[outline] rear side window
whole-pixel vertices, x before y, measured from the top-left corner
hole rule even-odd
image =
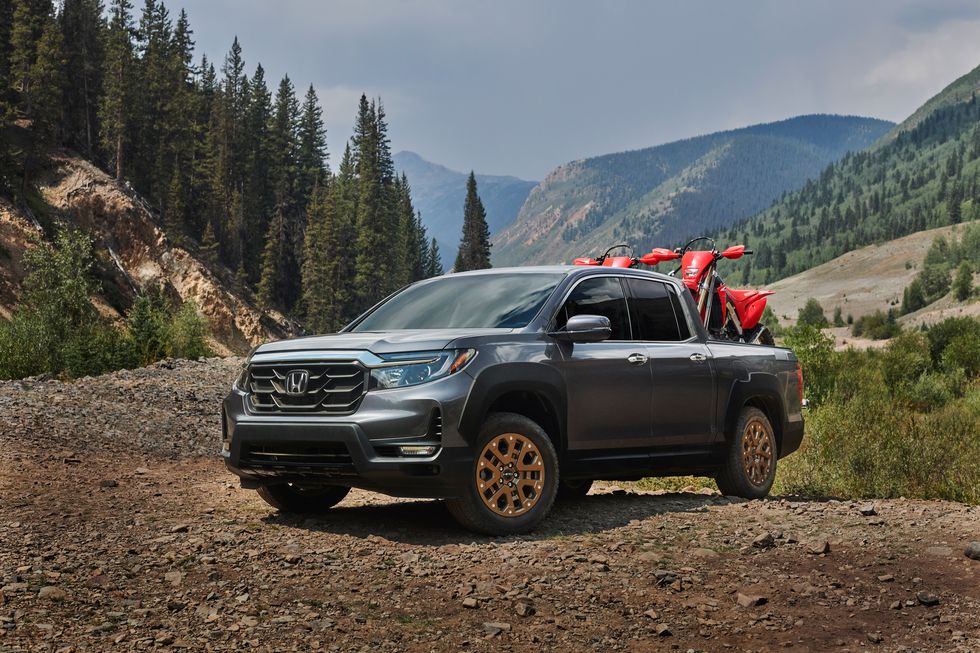
[[[610,340],[630,340],[630,326],[627,305],[622,286],[617,277],[595,277],[579,282],[556,316],[556,329],[562,329],[570,317],[582,314],[597,315],[609,318],[612,330]]]
[[[679,304],[678,298],[671,292],[667,285],[660,282],[632,278],[627,280],[632,295],[630,302],[632,323],[638,340],[667,342],[686,340],[690,335],[683,314],[678,314]]]

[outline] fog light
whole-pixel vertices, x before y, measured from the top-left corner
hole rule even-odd
[[[433,446],[409,445],[410,446],[399,446],[399,451],[402,456],[432,456],[438,448]]]

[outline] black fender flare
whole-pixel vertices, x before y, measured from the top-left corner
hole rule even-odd
[[[761,402],[772,423],[777,441],[777,447],[781,450],[786,418],[783,405],[783,392],[777,375],[763,372],[749,372],[743,368],[733,381],[725,410],[724,435],[726,442],[731,440],[739,416],[744,406],[753,400]]]
[[[561,452],[565,449],[566,442],[567,398],[564,379],[560,372],[553,367],[538,363],[524,363],[508,362],[488,366],[482,369],[475,378],[465,402],[459,422],[459,432],[466,441],[472,443],[479,431],[486,414],[495,401],[506,394],[514,392],[523,392],[532,393],[541,397],[550,404],[550,408],[555,414],[560,432],[552,435]]]

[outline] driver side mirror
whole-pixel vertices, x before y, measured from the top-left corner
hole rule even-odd
[[[611,323],[608,317],[595,315],[582,314],[569,317],[564,329],[548,334],[559,340],[584,343],[593,342],[598,342],[606,340],[611,336]]]

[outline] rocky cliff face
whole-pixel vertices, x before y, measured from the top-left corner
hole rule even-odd
[[[103,295],[95,300],[101,311],[111,316],[118,316],[140,289],[156,283],[183,301],[194,300],[209,323],[218,352],[242,352],[259,343],[291,333],[295,329],[282,314],[261,311],[242,293],[231,288],[220,275],[186,249],[173,244],[137,194],[86,161],[66,153],[52,155],[50,168],[40,181],[39,189],[44,199],[58,217],[90,234],[96,243],[105,269],[102,276]],[[23,279],[23,254],[43,232],[29,211],[2,201],[0,205],[0,313],[8,315],[16,303],[20,284]]]

